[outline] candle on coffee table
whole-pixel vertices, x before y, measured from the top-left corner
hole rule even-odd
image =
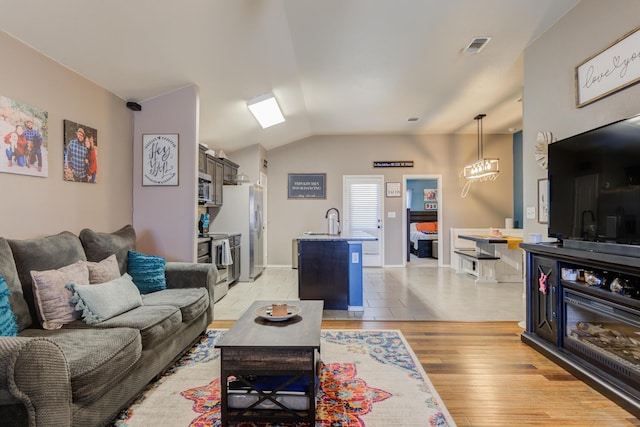
[[[288,308],[286,303],[283,303],[279,304],[272,304],[272,316],[276,317],[285,316],[288,314]]]

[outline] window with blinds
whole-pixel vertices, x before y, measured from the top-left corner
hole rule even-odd
[[[350,187],[350,192],[349,221],[352,230],[360,230],[370,232],[370,229],[378,229],[378,214],[380,202],[378,187],[376,184],[359,183],[353,183]]]
[[[365,232],[374,236],[380,239],[380,216],[382,199],[381,188],[381,183],[363,177],[362,179],[355,179],[349,182],[347,189],[349,195],[348,200],[347,219],[350,231],[360,231]],[[381,245],[379,240],[377,241],[366,241],[362,243],[363,259],[364,265],[380,265],[380,261],[372,262],[370,257],[377,257],[373,259],[378,259],[381,252]]]

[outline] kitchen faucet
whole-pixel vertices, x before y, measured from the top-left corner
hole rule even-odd
[[[329,217],[329,212],[333,210],[337,213],[337,234],[340,234],[340,213],[338,209],[336,208],[332,208],[328,209],[325,215],[325,218],[328,219]]]
[[[583,239],[587,239],[591,236],[589,236],[589,232],[585,227],[585,214],[590,214],[591,221],[590,222],[590,227],[593,227],[595,224],[595,216],[593,212],[589,209],[586,209],[582,211],[581,216],[581,225],[580,225],[582,237]]]

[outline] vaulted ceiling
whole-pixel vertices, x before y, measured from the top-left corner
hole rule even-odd
[[[484,133],[510,133],[522,127],[523,50],[576,4],[577,0],[182,0],[1,0],[0,29],[124,99],[142,102],[193,83],[200,87],[200,140],[212,147],[230,151],[258,143],[269,149],[312,135],[349,134],[476,133],[475,114],[485,113]],[[284,123],[262,130],[246,108],[246,100],[267,92],[275,93],[287,119]],[[492,39],[479,54],[463,53],[463,49],[477,36],[488,36]]]

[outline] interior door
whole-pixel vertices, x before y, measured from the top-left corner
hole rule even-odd
[[[343,193],[344,197],[343,204],[344,223],[342,228],[345,232],[362,231],[374,236],[378,239],[374,241],[364,241],[362,247],[362,263],[364,267],[379,267],[383,265],[383,208],[383,189],[384,177],[380,175],[372,176],[343,176]]]

